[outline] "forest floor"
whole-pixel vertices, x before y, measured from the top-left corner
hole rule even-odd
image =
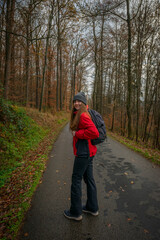
[[[129,148],[139,153],[145,157],[150,160],[154,163],[160,166],[160,150],[156,149],[154,149],[148,145],[141,141],[137,142],[133,139],[134,140],[131,140],[126,137],[122,136],[117,133],[109,131],[108,130],[107,134],[114,139],[125,145]]]

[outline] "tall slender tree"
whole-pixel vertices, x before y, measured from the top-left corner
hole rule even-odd
[[[6,21],[6,28],[5,49],[5,62],[4,79],[4,96],[7,100],[8,98],[9,86],[10,70],[11,52],[11,44],[12,32],[14,21],[15,2],[15,0],[7,0],[7,4]]]
[[[52,0],[51,6],[51,10],[49,15],[48,24],[48,28],[47,32],[48,30],[46,41],[45,56],[44,60],[43,73],[42,82],[42,86],[40,100],[39,111],[43,110],[42,109],[43,97],[44,90],[45,78],[46,69],[47,65],[47,58],[48,50],[49,42],[51,27],[53,15],[54,5],[54,0]]]

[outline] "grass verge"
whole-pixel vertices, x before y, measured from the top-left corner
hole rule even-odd
[[[68,121],[68,114],[64,112],[57,112],[54,116],[48,113],[39,113],[37,110],[20,108],[16,106],[9,106],[9,117],[3,116],[5,121],[2,121],[0,131],[1,137],[2,148],[1,146],[0,156],[2,160],[1,173],[1,193],[0,209],[1,213],[0,220],[0,239],[5,240],[12,239],[16,239],[17,234],[26,212],[30,206],[32,196],[39,183],[41,183],[42,176],[45,169],[48,156],[54,142],[62,129]],[[18,130],[17,121],[19,121],[21,126],[20,130]],[[10,118],[11,113],[16,116]]]
[[[139,142],[138,143],[134,140],[131,140],[127,138],[117,134],[110,131],[107,131],[108,135],[114,139],[125,145],[129,148],[135,151],[136,152],[140,153],[142,155],[146,158],[150,160],[154,163],[160,166],[160,151],[158,149],[154,149],[148,146],[143,143]]]

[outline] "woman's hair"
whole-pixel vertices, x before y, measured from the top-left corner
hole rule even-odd
[[[70,128],[73,132],[74,131],[78,130],[79,120],[80,122],[80,117],[83,112],[86,112],[89,117],[91,118],[89,113],[88,112],[86,105],[83,103],[82,102],[80,109],[77,111],[74,107],[74,106],[73,104],[71,115],[70,124]],[[75,115],[76,110],[77,112]]]

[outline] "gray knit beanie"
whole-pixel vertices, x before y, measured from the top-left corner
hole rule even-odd
[[[84,92],[80,92],[76,94],[73,99],[73,103],[75,100],[78,100],[82,102],[86,105],[87,104],[87,100],[85,96],[85,93]]]

